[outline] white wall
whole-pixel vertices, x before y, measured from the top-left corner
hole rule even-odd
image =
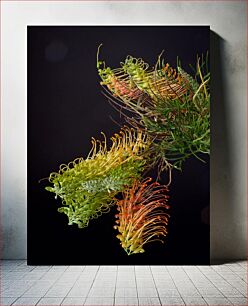
[[[27,105],[26,88],[26,44],[26,25],[69,25],[124,24],[195,25],[210,25],[213,32],[219,35],[212,34],[211,58],[212,82],[212,113],[211,218],[211,257],[217,259],[246,258],[246,216],[246,150],[247,146],[246,131],[246,104],[247,100],[246,77],[246,1],[167,1],[135,2],[95,1],[56,1],[2,1],[2,55],[2,157],[1,226],[3,230],[3,258],[16,259],[26,257],[26,237],[27,233],[26,202],[27,195],[26,188]]]

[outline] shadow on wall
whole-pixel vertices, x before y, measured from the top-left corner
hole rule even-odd
[[[240,240],[239,224],[235,220],[235,207],[233,191],[234,175],[234,167],[231,155],[231,141],[230,136],[231,128],[229,118],[231,114],[229,113],[227,99],[225,83],[225,74],[224,67],[227,63],[224,62],[225,56],[225,40],[211,30],[210,36],[211,76],[211,161],[210,165],[211,177],[211,187],[210,206],[211,212],[210,219],[211,227],[210,244],[211,248],[210,251],[211,263],[224,263],[231,260],[227,258],[235,258],[235,244]],[[233,244],[228,242],[233,240]],[[233,255],[234,257],[229,257]]]

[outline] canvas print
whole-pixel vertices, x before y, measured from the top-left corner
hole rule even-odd
[[[96,265],[155,264],[209,264],[209,192],[210,115],[209,26],[89,26],[29,26],[28,31],[28,264],[92,264]]]

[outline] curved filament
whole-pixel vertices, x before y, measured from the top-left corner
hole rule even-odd
[[[135,180],[132,186],[123,191],[123,199],[116,202],[118,213],[116,216],[116,224],[114,228],[119,231],[118,238],[122,247],[128,255],[139,253],[143,253],[145,245],[154,241],[161,241],[163,244],[163,239],[167,234],[167,228],[169,216],[166,211],[169,207],[167,203],[168,199],[168,188],[156,182],[151,183],[151,177],[142,181]]]

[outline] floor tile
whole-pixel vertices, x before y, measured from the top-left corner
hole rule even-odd
[[[80,277],[76,280],[75,285],[79,285],[83,284],[88,285],[92,285],[93,281],[94,283],[95,277],[88,277],[88,278],[84,276],[82,277],[83,276],[78,276]]]
[[[197,297],[183,297],[183,299],[186,305],[189,306],[187,305],[191,306],[189,305],[196,306],[200,306],[207,305],[207,304],[204,299],[200,297],[201,298]]]
[[[177,289],[175,287],[175,289],[159,288],[158,286],[157,290],[158,290],[159,297],[180,297],[180,295]]]
[[[66,279],[77,279],[81,274],[81,272],[79,271],[69,272],[66,270],[63,274],[63,278]]]
[[[135,270],[135,266],[117,266],[118,268],[118,273],[121,272],[134,272]]]
[[[194,288],[190,289],[178,289],[179,293],[182,297],[201,297],[201,294]]]
[[[46,306],[50,305],[49,306],[53,305],[57,306],[61,304],[63,300],[63,298],[42,298],[38,303],[37,305],[42,305]]]
[[[27,289],[16,289],[11,288],[4,290],[1,294],[2,297],[14,297],[18,298],[18,297],[22,296]]]
[[[155,286],[158,288],[166,289],[165,288],[171,289],[175,289],[176,287],[173,281],[162,280],[156,281],[155,279]]]
[[[136,285],[136,284],[135,280],[131,280],[121,279],[122,280],[117,280],[116,285],[116,287],[135,287]]]
[[[22,305],[27,306],[36,305],[40,299],[41,298],[27,297],[21,297],[17,299],[12,305]]]
[[[95,272],[96,273],[99,269],[101,267],[97,266],[85,266],[84,272],[87,273],[91,272]]]
[[[123,287],[117,287],[115,293],[115,297],[137,297],[137,291],[136,287],[129,287],[131,288],[126,287],[122,288]]]
[[[165,272],[163,273],[153,273],[153,277],[155,281],[155,279],[158,280],[171,279],[171,275],[170,277],[169,273]]]
[[[45,297],[65,297],[67,295],[71,288],[71,286],[65,285],[53,285],[55,286],[51,287],[45,295]]]
[[[107,271],[101,270],[99,270],[96,274],[96,278],[103,279],[116,279],[116,278],[118,274],[117,270],[115,271],[111,271],[105,270]]]
[[[69,266],[66,271],[67,272],[82,272],[84,270],[85,266]]]
[[[42,278],[45,273],[46,272],[35,272],[31,271],[33,272],[28,273],[23,276],[22,280],[38,280]]]
[[[154,283],[153,279],[148,279],[136,278],[136,282],[138,287],[143,287],[141,288],[147,287],[152,288],[150,287],[155,287],[155,283]]]
[[[115,300],[115,304],[113,305],[123,306],[123,305],[127,306],[129,305],[131,306],[138,305],[138,298],[132,297],[133,298],[129,297],[116,297]]]
[[[120,280],[134,280],[136,279],[136,275],[133,273],[128,273],[130,272],[126,273],[126,272],[124,273],[120,272],[122,273],[118,273],[117,276],[117,281]]]
[[[15,297],[10,298],[12,297],[1,297],[0,300],[0,305],[4,306],[11,305],[13,304],[11,303],[14,303],[17,298]]]
[[[234,305],[243,306],[247,306],[248,304],[248,299],[246,298],[228,298],[229,301]]]
[[[155,287],[138,287],[138,297],[157,297],[158,295],[158,293]]]
[[[18,280],[22,280],[24,276],[25,275],[29,272],[9,272],[5,277],[5,279]]]
[[[68,296],[69,297],[87,297],[88,293],[90,290],[90,286],[85,285],[81,285],[79,286],[73,286],[73,288],[69,291]]]
[[[66,297],[63,301],[61,305],[74,306],[78,305],[79,306],[83,306],[85,302],[85,298],[70,298]]]
[[[102,271],[107,271],[105,272],[110,271],[110,272],[113,271],[117,271],[118,269],[118,267],[113,265],[108,265],[110,266],[100,266],[99,270]]]
[[[50,272],[65,272],[65,270],[67,270],[69,266],[62,266],[58,265],[60,266],[52,266],[50,270]]]
[[[185,305],[184,301],[180,298],[174,298],[166,297],[162,297],[161,299],[160,297],[161,305],[164,306],[169,306],[178,305],[182,306],[180,305]]]
[[[50,272],[50,270],[44,274],[43,275],[41,279],[44,280],[52,280],[56,281],[57,280],[63,275],[63,272]]]
[[[143,266],[135,266],[135,271],[137,272],[141,271],[139,272],[144,272],[151,273],[151,270],[150,266],[145,265],[147,266],[141,265]]]
[[[227,287],[219,287],[218,285],[218,288],[222,294],[226,297],[243,297],[242,293],[237,290],[230,285]]]
[[[209,287],[211,288],[206,287],[202,288],[198,287],[197,288],[201,296],[205,297],[216,298],[222,298],[223,296],[223,294],[218,290],[214,288]]]
[[[232,305],[232,304],[228,299],[223,297],[224,298],[204,298],[208,305],[213,306],[223,306]]]
[[[32,272],[35,272],[33,273],[38,272],[48,272],[51,268],[53,266],[35,266]]]
[[[139,304],[139,306],[160,306],[161,304],[159,298],[145,297],[140,297],[138,298]]]
[[[95,297],[90,297],[88,298],[87,298],[84,305],[90,306],[94,305],[94,306],[98,305],[97,306],[107,305],[105,306],[110,306],[114,305],[114,298],[109,298],[103,297],[99,298]]]
[[[88,296],[89,297],[100,297],[98,298],[103,297],[112,297],[114,296],[115,288],[113,287],[108,287],[104,288],[105,287],[101,288],[92,288],[89,293]]]
[[[92,284],[92,288],[97,288],[101,287],[99,288],[105,287],[103,288],[115,287],[115,281],[110,280],[112,281],[104,280],[106,281],[102,280],[104,281],[94,281],[93,286]]]
[[[52,283],[50,282],[45,281],[41,281],[39,282],[38,282],[23,294],[23,296],[28,297],[43,297],[47,292],[52,285]]]

